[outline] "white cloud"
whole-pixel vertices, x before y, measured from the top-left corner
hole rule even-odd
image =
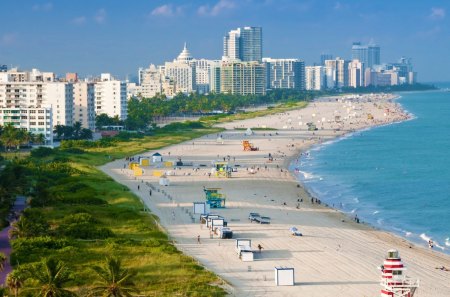
[[[446,13],[445,9],[441,8],[439,8],[433,7],[432,9],[431,7],[431,12],[429,16],[431,19],[436,20],[444,19],[446,15]]]
[[[14,33],[6,33],[1,36],[0,37],[0,45],[4,46],[8,46],[12,45],[16,42],[17,38],[17,35]]]
[[[234,1],[230,0],[219,0],[214,6],[204,5],[199,7],[197,11],[199,15],[216,16],[227,10],[230,10],[236,7],[236,5]]]
[[[150,14],[152,16],[161,16],[170,17],[182,14],[183,10],[181,6],[174,6],[171,4],[164,4],[152,10]]]
[[[50,2],[42,4],[36,4],[32,6],[32,9],[35,11],[48,11],[52,10],[53,6],[54,5]]]
[[[85,16],[78,16],[80,17],[75,17],[71,22],[76,25],[81,25],[85,24],[87,20]]]
[[[107,15],[106,10],[102,8],[103,9],[98,10],[94,17],[94,19],[98,24],[102,24],[105,23]]]

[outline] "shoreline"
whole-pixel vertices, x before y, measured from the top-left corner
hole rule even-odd
[[[288,168],[291,162],[299,157],[301,151],[306,151],[320,139],[325,142],[369,126],[368,114],[372,114],[381,125],[385,118],[400,120],[403,116],[398,110],[398,105],[386,102],[381,104],[332,102],[318,103],[313,102],[303,109],[280,114],[219,125],[229,129],[223,132],[223,144],[217,143],[214,134],[158,150],[168,160],[176,160],[177,156],[194,164],[205,164],[229,155],[239,170],[229,179],[208,178],[206,168],[169,170],[170,187],[159,186],[157,177],[152,176],[152,172],[161,168],[146,168],[144,176],[135,178],[130,170],[123,169],[124,160],[117,160],[101,167],[103,171],[119,182],[129,187],[160,219],[161,223],[180,250],[193,257],[228,282],[232,287],[231,294],[238,296],[296,296],[300,294],[307,296],[335,296],[345,291],[347,296],[375,295],[380,289],[379,283],[380,275],[375,266],[381,264],[386,251],[393,247],[398,248],[407,265],[411,268],[411,275],[421,278],[424,294],[421,288],[421,296],[448,296],[450,289],[446,282],[446,272],[435,271],[434,267],[444,265],[450,268],[450,257],[442,253],[414,247],[407,241],[396,235],[367,224],[358,224],[339,211],[323,205],[311,205],[308,200],[310,196]],[[220,187],[227,195],[227,208],[213,211],[226,217],[237,238],[250,237],[255,245],[259,242],[263,244],[265,251],[251,264],[252,272],[247,271],[248,264],[236,258],[232,248],[234,240],[209,239],[208,230],[200,228],[197,221],[193,223],[189,211],[192,207],[192,202],[204,200],[201,188],[206,185],[210,187]],[[279,265],[296,267],[296,279],[301,280],[295,287],[274,287],[273,282],[273,267]],[[266,226],[248,223],[247,218],[250,211],[257,211],[272,218],[272,224]],[[293,128],[292,119],[304,122],[323,118],[319,123],[323,128],[314,132],[303,129]],[[279,131],[258,131],[251,136],[245,136],[243,132],[234,130],[237,125],[248,127],[257,127],[262,123]],[[241,141],[249,138],[261,151],[242,152]],[[304,235],[299,239],[289,236],[288,230],[290,226],[298,226]],[[149,198],[148,192],[137,189],[137,184],[150,185],[159,191]],[[355,113],[361,115],[347,118],[343,123],[334,122],[338,109],[343,118]],[[266,160],[269,152],[275,157],[273,163]],[[202,237],[202,245],[196,244],[197,233]],[[300,197],[304,200],[298,209],[294,207]],[[336,130],[339,126],[352,128],[347,131]],[[385,107],[394,108],[384,117]],[[253,174],[249,174],[249,169],[255,169]],[[286,124],[292,124],[289,130]],[[151,156],[151,152],[142,155]]]

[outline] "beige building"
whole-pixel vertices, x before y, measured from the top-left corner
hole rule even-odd
[[[95,92],[94,83],[88,82],[78,82],[73,84],[73,122],[80,122],[83,128],[94,130],[95,128]]]
[[[264,64],[257,62],[223,61],[221,66],[220,89],[221,93],[241,95],[265,95],[266,89],[266,76]]]
[[[348,65],[348,86],[351,87],[356,88],[364,86],[364,77],[365,75],[364,64],[358,60],[354,59]]]

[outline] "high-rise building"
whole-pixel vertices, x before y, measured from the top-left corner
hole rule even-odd
[[[72,126],[74,118],[73,117],[73,107],[74,103],[73,88],[73,84],[64,82],[52,82],[48,83],[43,83],[43,94],[45,94],[44,102],[52,108],[53,116],[53,124],[56,125]]]
[[[7,72],[8,68],[7,65],[4,65],[0,64],[0,72]]]
[[[365,73],[364,68],[364,64],[358,60],[352,60],[348,65],[348,86],[351,87],[357,88],[358,87],[364,86],[364,75]]]
[[[188,50],[185,43],[183,50],[176,59],[171,62],[166,62],[164,68],[164,75],[175,82],[176,88],[176,93],[181,92],[187,94],[191,93],[196,91],[196,68],[195,63],[192,62],[193,59]]]
[[[52,111],[50,107],[2,107],[0,103],[0,125],[4,126],[10,122],[16,129],[22,129],[32,133],[35,135],[43,134],[45,138],[45,144],[51,145],[53,142],[53,134]]]
[[[220,90],[221,82],[221,64],[219,61],[219,63],[211,65],[210,74],[210,92],[219,93],[221,93],[221,88]]]
[[[265,75],[265,69],[264,64],[257,62],[247,62],[227,61],[223,61],[221,68],[220,91],[224,93],[236,95],[264,95],[266,90]]]
[[[333,59],[333,55],[329,53],[322,53],[320,57],[320,64],[321,66],[325,66],[325,61],[327,60],[331,60]]]
[[[136,95],[146,98],[152,98],[158,94],[162,94],[162,83],[163,77],[160,70],[155,65],[151,64],[148,69],[139,68],[139,85],[136,89]]]
[[[379,65],[380,63],[380,47],[377,45],[371,43],[368,45],[361,45],[361,42],[354,42],[352,46],[352,60],[358,60],[364,63],[365,67],[368,68],[373,68],[374,65]]]
[[[262,60],[263,49],[262,36],[262,27],[242,27],[235,30],[230,31],[224,38],[224,45],[223,58],[226,60],[236,60],[238,59],[242,61],[256,61],[261,62]]]
[[[348,66],[349,62],[338,57],[335,58],[337,59],[330,60],[326,60],[325,63],[326,67],[328,67],[327,74],[327,82],[328,86],[333,85],[333,87],[338,88],[347,87],[348,85]]]
[[[95,85],[91,82],[86,82],[80,81],[73,84],[73,122],[80,122],[83,128],[94,130],[95,128]]]
[[[211,60],[202,59],[198,60],[193,60],[193,63],[195,63],[196,74],[196,78],[197,92],[201,94],[205,94],[210,92],[211,86],[210,88],[211,82],[211,72],[215,65],[216,66],[220,66],[220,61],[216,60]]]
[[[266,73],[266,77],[267,89],[290,89],[305,90],[305,68],[304,61],[297,59],[280,59],[264,58],[263,61],[265,65]]]
[[[118,116],[120,120],[125,120],[127,117],[127,99],[126,82],[121,81],[114,78],[108,73],[102,73],[99,81],[95,81],[95,111],[96,115],[102,114],[106,114],[111,117]]]
[[[326,88],[326,84],[325,67],[323,66],[306,66],[305,69],[305,78],[306,82],[305,86],[306,90],[321,90],[325,88]]]
[[[67,82],[74,83],[78,81],[78,74],[76,73],[66,73],[66,75],[65,79]]]

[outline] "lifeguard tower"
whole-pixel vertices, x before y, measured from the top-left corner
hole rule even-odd
[[[209,204],[210,208],[225,208],[225,202],[226,198],[225,194],[219,193],[219,190],[221,190],[221,188],[204,188],[204,190],[206,198],[206,203]]]
[[[245,151],[258,151],[259,149],[260,148],[256,147],[251,143],[247,140],[242,141],[243,149]]]
[[[381,296],[384,297],[388,296],[393,297],[413,297],[416,291],[419,286],[419,280],[410,278],[405,275],[406,269],[401,259],[398,250],[392,249],[388,251],[387,256],[384,261],[382,266],[380,268],[382,272],[382,279],[380,283],[382,287],[381,292]]]
[[[215,168],[215,175],[218,177],[223,177],[230,178],[231,176],[232,169],[228,164],[227,162],[217,162],[214,164]]]

